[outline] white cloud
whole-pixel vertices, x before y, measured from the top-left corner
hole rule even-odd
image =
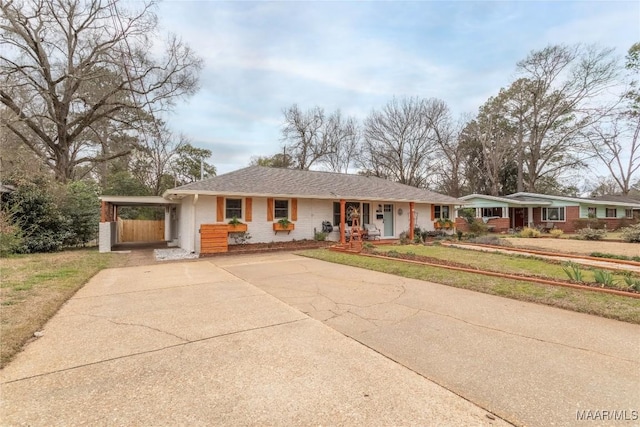
[[[383,2],[173,2],[160,4],[161,22],[165,28],[178,34],[205,59],[206,65],[201,80],[202,90],[187,103],[179,106],[176,117],[170,124],[196,141],[215,147],[215,158],[232,168],[245,166],[252,155],[264,155],[279,152],[282,109],[296,102],[304,109],[317,105],[331,111],[339,108],[345,114],[363,118],[374,108],[380,108],[394,96],[438,97],[446,101],[455,114],[477,111],[478,107],[513,79],[516,63],[531,51],[552,43],[598,42],[618,48],[621,54],[635,41],[640,40],[640,4],[631,2]]]

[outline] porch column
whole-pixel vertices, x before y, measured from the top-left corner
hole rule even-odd
[[[534,222],[533,217],[533,207],[529,206],[527,209],[527,226],[531,226]]]
[[[409,226],[409,238],[412,243],[414,239],[414,230],[415,226],[414,221],[414,213],[415,203],[410,201],[409,206],[409,213],[410,217]]]
[[[342,199],[340,201],[340,241],[341,245],[346,243],[345,238],[345,228],[346,224],[345,219],[346,204],[346,200]]]
[[[100,222],[108,222],[107,218],[108,214],[108,211],[107,202],[103,201],[101,201],[101,213]]]

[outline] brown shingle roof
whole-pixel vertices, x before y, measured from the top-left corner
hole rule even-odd
[[[243,195],[250,196],[277,196],[326,199],[383,200],[390,201],[410,201],[447,204],[460,204],[464,202],[452,197],[371,176],[291,169],[272,168],[259,166],[249,167],[175,188],[165,192],[165,198],[171,195],[188,194]]]

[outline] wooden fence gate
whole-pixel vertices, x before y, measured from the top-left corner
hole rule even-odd
[[[165,220],[118,220],[118,225],[117,229],[118,235],[117,241],[122,243],[133,242],[148,242],[161,241],[165,240],[164,232],[165,232]]]

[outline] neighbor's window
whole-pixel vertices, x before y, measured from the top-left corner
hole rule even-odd
[[[595,207],[588,207],[588,218],[596,218],[597,216],[597,208]]]
[[[482,208],[482,217],[501,217],[503,216],[502,211],[502,207],[494,207],[492,208]]]
[[[277,218],[288,218],[289,216],[288,205],[289,207],[289,201],[287,200],[275,200],[274,203],[274,217]]]
[[[551,207],[549,208],[542,208],[542,221],[565,221],[565,207]]]
[[[242,218],[242,199],[225,199],[225,217],[228,219],[235,217],[239,219]]]
[[[605,214],[606,218],[616,218],[617,216],[617,209],[615,208],[606,208]]]
[[[436,220],[439,219],[449,219],[450,217],[449,209],[450,207],[449,206],[439,205],[435,205],[434,208],[434,217]]]
[[[628,219],[633,219],[633,209],[625,209],[625,217]]]

